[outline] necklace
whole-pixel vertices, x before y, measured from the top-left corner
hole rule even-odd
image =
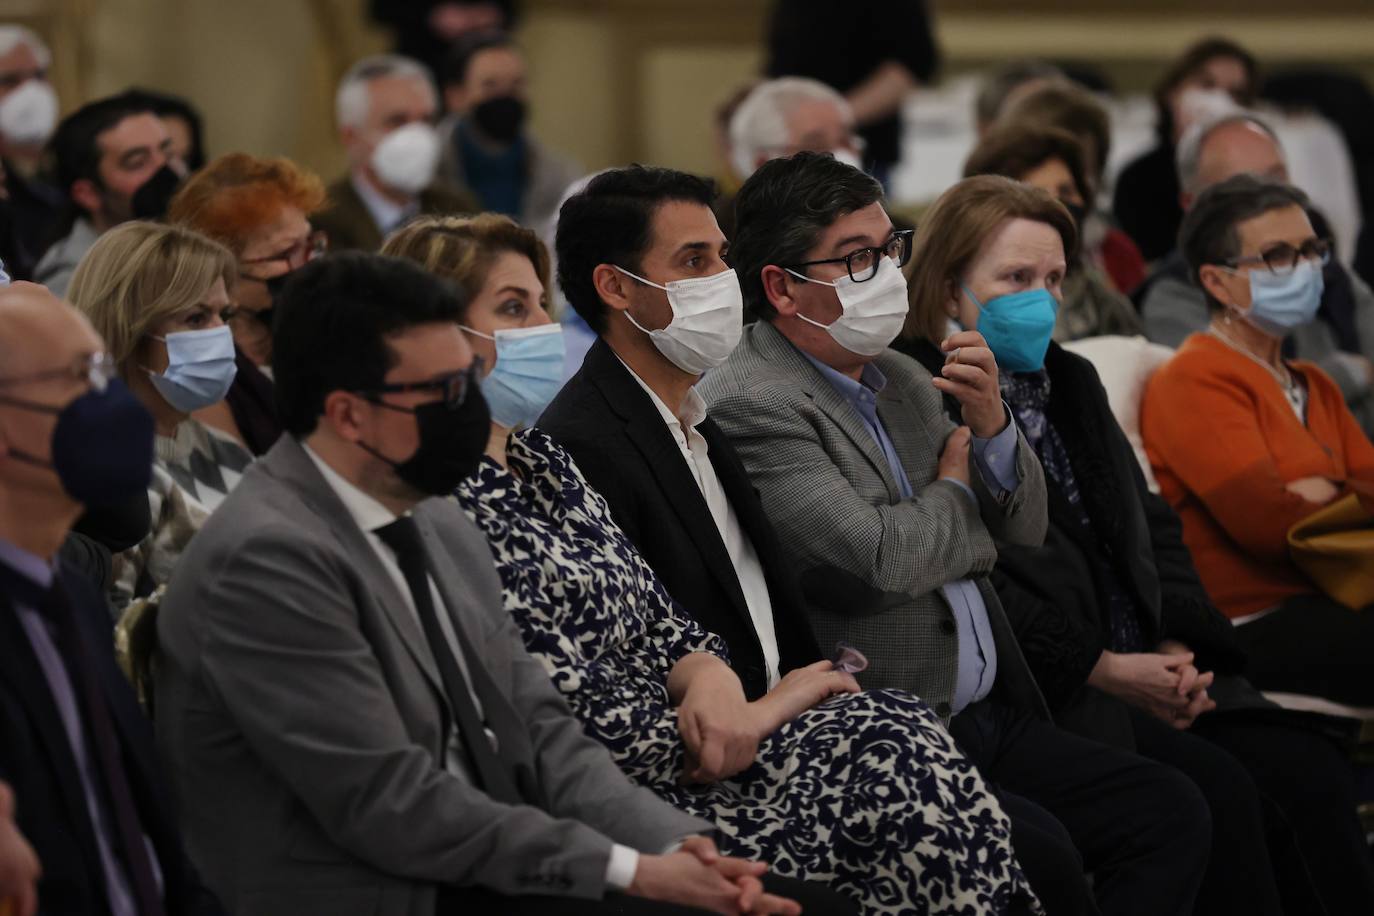
[[[1293,410],[1301,418],[1304,412],[1304,392],[1298,377],[1284,365],[1282,373],[1268,362],[1255,355],[1249,349],[1220,330],[1217,325],[1213,324],[1208,326],[1208,332],[1234,350],[1245,356],[1268,371],[1271,376],[1276,380]]]

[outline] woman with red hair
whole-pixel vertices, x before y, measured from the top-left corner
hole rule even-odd
[[[234,335],[238,372],[226,401],[198,413],[196,418],[241,440],[256,456],[265,453],[282,431],[275,415],[271,381],[271,325],[275,295],[288,274],[325,251],[326,239],[312,228],[308,218],[323,206],[326,192],[319,177],[284,158],[260,158],[244,153],[232,153],[217,158],[186,182],[169,205],[168,220],[194,229],[227,246],[237,259],[239,275],[236,308],[229,322]]]

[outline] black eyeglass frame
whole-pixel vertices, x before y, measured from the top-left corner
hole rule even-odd
[[[370,389],[354,390],[354,394],[380,406],[403,412],[414,413],[418,407],[405,407],[381,400],[381,395],[440,391],[443,397],[437,402],[454,411],[465,403],[468,393],[479,384],[484,366],[483,359],[475,356],[470,366],[465,369],[426,381],[384,384]]]
[[[799,270],[805,267],[844,262],[849,278],[857,283],[866,282],[876,276],[881,263],[881,256],[890,257],[896,262],[899,269],[907,265],[912,255],[914,229],[894,230],[888,242],[881,246],[868,246],[857,249],[841,257],[815,260],[785,265],[779,265],[786,269]],[[853,265],[853,259],[866,254],[877,254],[873,261],[873,266],[867,270],[867,276],[856,276]],[[900,245],[895,256],[892,251],[894,245]],[[803,280],[815,279],[803,276]]]

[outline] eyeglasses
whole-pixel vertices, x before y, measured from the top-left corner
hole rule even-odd
[[[305,238],[283,251],[273,255],[251,259],[240,259],[240,266],[247,266],[284,261],[291,271],[324,255],[328,249],[328,236],[323,230],[315,230]],[[261,279],[246,274],[251,279]]]
[[[484,364],[480,357],[475,357],[468,368],[426,381],[386,384],[367,390],[359,390],[354,393],[381,406],[405,412],[414,412],[413,408],[402,407],[380,400],[380,395],[416,392],[439,392],[441,396],[439,402],[452,411],[463,404],[470,390],[479,384]]]
[[[98,352],[81,356],[68,367],[45,370],[27,375],[0,379],[0,386],[65,378],[86,383],[90,388],[98,393],[105,391],[110,381],[117,377],[117,367],[112,357],[102,352]]]
[[[1297,248],[1287,243],[1279,243],[1264,250],[1258,255],[1235,258],[1224,261],[1224,265],[1233,269],[1248,265],[1264,265],[1268,270],[1280,275],[1290,274],[1300,262],[1317,262],[1322,265],[1329,263],[1331,254],[1331,244],[1328,240],[1311,238]]]
[[[840,258],[822,259],[781,266],[791,269],[799,269],[811,266],[834,263],[844,263],[849,276],[854,282],[864,282],[876,276],[883,256],[891,258],[899,268],[907,264],[911,256],[914,230],[899,230],[894,232],[888,242],[879,247],[866,247],[858,249]]]

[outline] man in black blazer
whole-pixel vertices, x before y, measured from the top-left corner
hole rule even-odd
[[[562,208],[557,235],[559,281],[570,303],[599,335],[581,366],[536,424],[567,449],[588,481],[606,498],[617,521],[680,605],[708,630],[724,638],[748,700],[761,698],[789,671],[814,664],[822,657],[806,618],[797,585],[753,487],[730,442],[708,416],[693,388],[705,364],[729,354],[742,322],[738,285],[722,258],[726,242],[709,207],[715,190],[708,181],[668,170],[635,167],[604,172]]]
[[[108,609],[93,587],[54,559],[85,500],[119,500],[145,490],[152,463],[152,420],[129,392],[110,378],[98,336],[77,312],[37,285],[19,284],[0,292],[0,535],[0,777],[14,789],[17,825],[37,853],[43,872],[37,891],[44,916],[145,916],[223,912],[186,859],[155,757],[151,730],[115,661]]]

